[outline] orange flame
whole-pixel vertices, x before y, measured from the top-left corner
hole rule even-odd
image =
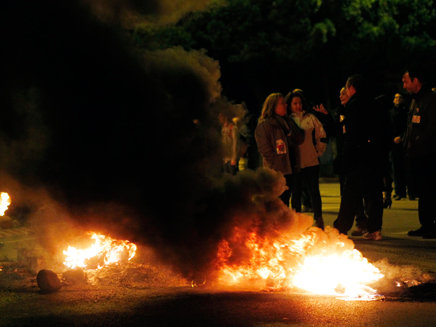
[[[325,231],[315,228],[311,228],[295,239],[295,234],[280,234],[272,241],[265,237],[260,237],[254,233],[249,233],[243,244],[236,244],[240,240],[231,239],[222,241],[219,247],[217,264],[222,273],[222,282],[232,285],[237,284],[243,285],[246,281],[252,283],[256,279],[264,280],[270,288],[295,288],[322,295],[335,295],[347,299],[370,300],[378,298],[375,290],[368,286],[385,276],[355,249],[353,242],[333,228],[327,226]],[[240,235],[240,229],[235,234]]]
[[[95,243],[86,249],[77,249],[74,247],[69,246],[67,250],[62,251],[66,257],[64,263],[66,267],[73,269],[77,267],[87,268],[90,261],[95,260],[98,268],[101,268],[106,265],[119,262],[124,259],[131,260],[135,255],[137,246],[129,241],[125,241],[115,240],[106,236],[94,233],[88,233],[91,235],[91,239],[95,239]]]
[[[9,194],[5,192],[1,192],[0,197],[1,195],[0,208],[0,216],[4,216],[5,211],[7,210],[9,205],[11,204],[11,200]]]

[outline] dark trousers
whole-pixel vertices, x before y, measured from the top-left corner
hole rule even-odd
[[[383,172],[382,168],[373,163],[367,162],[361,162],[351,170],[345,174],[345,178],[338,217],[334,223],[334,227],[338,229],[342,234],[347,234],[353,225],[356,214],[363,197],[365,200],[366,213],[368,217],[367,224],[367,229],[370,233],[381,230],[383,213]]]
[[[286,182],[287,187],[288,185],[288,189],[283,192],[280,197],[280,199],[284,202],[287,207],[289,207],[290,201],[291,196],[293,187],[293,175],[295,174],[287,174],[289,175],[284,175]]]
[[[406,198],[407,175],[406,168],[406,158],[404,149],[402,144],[394,144],[392,148],[391,155],[392,163],[393,175],[395,194]]]
[[[234,176],[238,171],[238,165],[231,165],[231,162],[229,161],[223,164],[223,171],[224,173],[228,173]]]
[[[308,167],[304,168],[298,173],[293,174],[294,178],[291,204],[293,209],[297,212],[301,212],[302,194],[303,187],[303,183],[306,185],[308,194],[311,201],[315,219],[322,217],[322,204],[321,197],[319,189],[319,165]]]
[[[432,230],[435,226],[436,217],[435,212],[435,207],[434,203],[436,199],[436,172],[435,168],[436,154],[432,154],[413,158],[411,158],[411,164],[417,186],[419,190],[419,201],[418,206],[419,220],[423,229]]]
[[[357,210],[355,215],[356,227],[363,229],[367,229],[367,221],[368,219],[365,210],[365,204],[363,196],[362,198],[358,203],[358,205]],[[345,181],[345,174],[341,173],[339,174],[340,192],[341,197],[343,193],[343,189]]]

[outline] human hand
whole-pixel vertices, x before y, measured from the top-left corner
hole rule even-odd
[[[314,110],[321,113],[326,115],[327,114],[328,114],[327,110],[324,108],[323,104],[319,104],[321,105],[317,105],[313,107]]]

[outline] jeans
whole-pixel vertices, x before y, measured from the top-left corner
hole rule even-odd
[[[297,212],[301,212],[302,194],[303,182],[307,186],[307,190],[311,201],[315,220],[322,217],[322,204],[321,197],[319,189],[319,165],[304,168],[298,173],[293,174],[294,178],[292,196],[291,204],[293,209]]]

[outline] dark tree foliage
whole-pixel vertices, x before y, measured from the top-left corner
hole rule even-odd
[[[210,56],[219,61],[222,68],[224,91],[236,99],[247,101],[244,96],[249,97],[259,103],[271,92],[284,92],[297,87],[304,89],[318,101],[329,104],[329,97],[336,99],[338,91],[349,74],[360,73],[367,75],[375,81],[374,86],[382,92],[394,92],[400,80],[399,72],[408,63],[416,60],[428,62],[429,70],[434,71],[436,50],[436,12],[432,0],[411,1],[407,0],[225,0],[211,5],[207,11],[189,13],[174,26],[158,27],[138,27],[135,36],[140,46],[150,49],[182,45],[186,50],[205,48]]]

